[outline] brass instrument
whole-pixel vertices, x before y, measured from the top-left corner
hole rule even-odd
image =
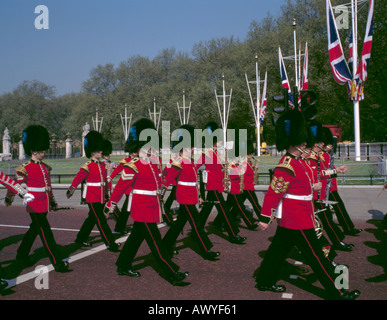
[[[229,171],[229,166],[227,156],[227,149],[225,145],[225,162],[223,165],[224,175],[223,184],[224,188],[224,192],[228,193],[230,190],[230,180]]]
[[[255,160],[255,164],[253,169],[254,175],[254,185],[258,185],[259,174],[258,171],[258,162],[259,161]]]
[[[244,176],[243,172],[239,175],[240,179],[240,193],[243,193],[244,191],[245,186],[244,185]]]

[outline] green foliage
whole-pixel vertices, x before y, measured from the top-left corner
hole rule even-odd
[[[88,78],[84,81],[81,92],[55,97],[55,87],[36,81],[24,81],[12,92],[0,96],[0,131],[8,127],[13,141],[19,141],[22,130],[29,124],[38,123],[46,126],[50,133],[55,133],[58,139],[64,139],[68,132],[74,138],[81,138],[82,128],[87,121],[92,126],[92,119],[97,111],[103,120],[102,133],[113,142],[115,148],[123,148],[124,141],[120,117],[126,105],[134,120],[140,117],[148,117],[155,100],[158,110],[162,108],[162,120],[171,121],[171,131],[180,125],[177,104],[182,105],[182,96],[185,91],[186,105],[192,103],[190,123],[201,129],[210,119],[220,123],[215,94],[222,94],[222,74],[225,78],[227,95],[232,88],[232,98],[229,125],[248,128],[250,135],[254,135],[254,121],[245,76],[246,72],[250,81],[255,79],[255,56],[257,54],[261,78],[268,71],[267,108],[262,141],[272,144],[275,140],[272,120],[273,96],[281,93],[281,86],[278,62],[278,46],[286,57],[294,53],[292,20],[297,19],[297,40],[303,52],[306,40],[309,47],[309,88],[316,91],[319,97],[318,120],[325,124],[341,125],[343,140],[353,140],[353,103],[348,101],[346,88],[337,84],[332,77],[328,58],[325,9],[325,0],[286,0],[277,18],[269,15],[260,21],[252,21],[244,41],[232,37],[213,39],[195,44],[190,54],[177,52],[175,48],[164,49],[153,59],[137,55],[131,57],[115,66],[111,64],[99,65],[92,69]],[[386,119],[386,96],[383,91],[386,40],[385,3],[376,0],[374,18],[374,38],[367,82],[365,88],[365,100],[360,102],[361,128],[361,138],[362,142],[386,141],[386,130],[382,119]],[[359,14],[359,55],[364,34],[367,12],[367,7]],[[294,86],[294,61],[285,60],[290,83]],[[348,52],[348,43],[344,41],[350,31],[343,29],[340,33],[345,52]],[[331,1],[336,5],[345,1]]]

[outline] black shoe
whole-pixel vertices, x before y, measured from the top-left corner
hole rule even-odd
[[[57,272],[62,273],[68,273],[74,271],[71,269],[69,269],[69,263],[66,261],[53,265],[54,266],[54,270]]]
[[[210,250],[208,250],[205,254],[204,258],[207,260],[209,260],[214,261],[220,254],[220,252],[214,252]]]
[[[348,251],[346,252],[353,251],[351,250],[355,247],[354,246],[353,244],[347,244],[343,242],[338,243],[340,244],[336,244],[332,247],[334,247],[334,249],[341,251]]]
[[[257,283],[256,288],[260,291],[269,291],[273,292],[278,293],[284,292],[286,289],[286,287],[282,285],[258,285]]]
[[[346,235],[350,235],[353,236],[358,235],[361,231],[362,233],[363,229],[354,229],[350,230],[351,231],[345,233]]]
[[[115,243],[107,247],[109,251],[113,252],[117,252],[121,251],[119,249],[120,244],[119,243]]]
[[[339,300],[353,300],[357,299],[360,295],[360,291],[356,290],[350,292],[346,291],[341,293],[338,297]]]
[[[122,275],[132,277],[139,277],[142,275],[138,272],[132,271],[131,269],[127,269],[119,267],[118,266],[117,271],[118,275]]]
[[[189,275],[189,272],[183,272],[185,273],[180,272],[176,272],[171,278],[171,282],[173,285],[181,282]]]
[[[75,240],[75,243],[79,245],[81,247],[92,247],[92,244],[90,242],[84,241],[79,241]]]
[[[246,237],[242,237],[238,235],[234,236],[230,236],[230,238],[229,238],[231,243],[240,244],[241,244],[247,239]]]

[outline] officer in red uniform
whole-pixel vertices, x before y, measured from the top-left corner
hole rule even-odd
[[[322,149],[323,145],[323,131],[321,123],[313,120],[310,124],[311,129],[315,142],[310,156],[308,159],[311,167],[315,173],[316,179],[322,183],[322,189],[314,192],[314,198],[315,206],[318,211],[318,216],[327,235],[335,249],[343,251],[351,251],[355,245],[352,244],[348,244],[344,242],[345,235],[334,221],[332,213],[328,206],[324,206],[325,194],[328,176],[325,173],[328,167],[323,156],[322,157],[323,151]],[[343,168],[339,169],[343,171]]]
[[[161,182],[161,169],[159,161],[153,164],[148,152],[153,148],[158,149],[158,136],[153,123],[150,119],[143,118],[135,122],[130,129],[128,140],[129,153],[137,155],[128,163],[124,164],[124,169],[105,208],[105,215],[112,214],[112,213],[118,202],[128,188],[132,188],[133,196],[131,210],[131,217],[134,221],[133,227],[116,263],[118,274],[133,277],[140,277],[140,273],[132,270],[132,263],[140,246],[145,239],[153,255],[157,260],[168,278],[173,284],[183,281],[189,274],[178,272],[179,267],[171,260],[169,255],[162,242],[161,235],[157,225],[162,221],[162,215],[160,199]],[[154,134],[148,145],[147,141],[140,140],[140,135],[145,129],[149,134]]]
[[[235,222],[230,216],[230,212],[225,200],[223,194],[225,188],[223,183],[225,177],[222,160],[217,149],[222,143],[222,141],[218,142],[218,138],[214,132],[218,128],[216,123],[211,122],[206,125],[205,134],[212,138],[213,147],[204,151],[198,161],[199,164],[204,164],[207,177],[205,179],[207,193],[205,202],[201,211],[200,214],[202,221],[202,226],[204,227],[214,205],[217,209],[219,218],[228,233],[230,242],[238,244],[243,244],[246,238],[239,235],[239,229]]]
[[[85,198],[89,208],[88,216],[84,222],[80,230],[77,235],[75,242],[80,245],[86,247],[92,246],[87,240],[94,226],[96,225],[101,235],[103,241],[109,250],[113,252],[119,251],[117,242],[115,243],[114,238],[103,211],[104,205],[108,194],[107,173],[105,164],[101,161],[103,145],[103,139],[101,134],[96,131],[90,131],[85,137],[84,145],[86,156],[91,159],[79,168],[81,169],[74,178],[66,194],[69,199],[79,185],[84,181],[86,182],[84,192]]]
[[[338,192],[336,176],[338,171],[333,164],[331,169],[331,158],[330,153],[333,152],[333,155],[336,151],[336,144],[333,150],[334,139],[333,135],[331,131],[328,127],[323,127],[324,145],[324,151],[323,155],[326,163],[328,167],[325,172],[325,175],[329,175],[329,178],[331,178],[331,185],[329,190],[329,200],[334,202],[332,205],[339,224],[342,228],[345,235],[356,235],[360,233],[363,229],[356,229],[354,224],[349,215],[346,209],[345,205]]]
[[[17,251],[17,259],[28,263],[32,262],[28,255],[37,236],[39,235],[43,244],[54,267],[55,271],[63,273],[71,271],[67,261],[63,261],[59,248],[57,245],[47,218],[48,211],[57,209],[57,204],[54,197],[51,185],[50,173],[51,169],[48,165],[42,162],[45,156],[45,152],[49,147],[49,135],[46,129],[39,125],[31,125],[24,130],[22,140],[24,149],[26,154],[32,157],[30,161],[16,168],[16,182],[20,184],[26,183],[28,192],[34,196],[34,200],[27,203],[27,211],[30,215],[32,222]],[[7,205],[12,204],[8,200]]]
[[[319,244],[315,230],[314,217],[313,193],[311,179],[299,161],[300,152],[298,148],[304,148],[309,142],[308,127],[302,114],[296,108],[282,114],[276,123],[276,146],[279,151],[286,150],[286,154],[282,157],[275,169],[268,191],[265,196],[262,208],[262,219],[259,223],[261,230],[267,230],[270,221],[276,216],[279,220],[276,232],[261,264],[259,272],[256,278],[258,290],[265,291],[282,292],[286,290],[285,286],[276,284],[279,267],[286,258],[292,248],[296,246],[308,262],[320,282],[326,290],[330,298],[347,299],[355,299],[360,295],[359,291],[349,292],[336,288],[334,268],[324,255]]]
[[[185,131],[189,136],[189,140],[183,139],[183,133],[179,136],[181,151],[178,158],[172,159],[171,163],[167,165],[163,172],[164,177],[163,182],[163,187],[167,188],[171,183],[176,182],[176,199],[180,206],[177,219],[172,225],[164,237],[163,242],[168,251],[172,252],[173,248],[180,233],[188,220],[192,228],[192,232],[197,243],[202,252],[204,259],[213,260],[219,256],[219,252],[210,251],[213,245],[200,222],[200,217],[196,205],[198,202],[202,202],[198,184],[198,177],[197,166],[192,159],[194,146],[194,128],[190,125],[184,125],[179,128],[179,131]]]

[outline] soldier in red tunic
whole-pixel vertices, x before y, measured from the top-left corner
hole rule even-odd
[[[326,163],[323,155],[323,131],[321,123],[313,121],[310,125],[315,142],[313,146],[311,154],[308,161],[315,174],[315,178],[322,183],[322,189],[314,192],[314,199],[316,210],[319,210],[318,216],[327,235],[335,249],[343,251],[351,251],[355,245],[351,244],[348,244],[344,242],[345,235],[333,220],[333,216],[329,206],[324,206],[325,193],[328,175],[324,174],[326,171],[328,163]],[[341,166],[339,171],[344,170]]]
[[[257,163],[253,164],[252,161],[254,151],[251,140],[247,140],[247,159],[242,161],[242,165],[245,167],[244,180],[244,192],[243,190],[244,199],[250,202],[256,215],[259,220],[260,218],[262,208],[255,192],[255,186],[258,182],[258,172],[257,174],[258,167]]]
[[[342,228],[345,235],[356,235],[360,233],[363,229],[356,229],[354,224],[349,215],[346,209],[345,205],[338,192],[337,183],[336,177],[338,172],[333,163],[331,169],[331,157],[330,155],[331,151],[336,152],[335,147],[333,147],[334,138],[331,130],[327,127],[323,127],[324,145],[324,151],[323,155],[328,168],[325,172],[324,177],[328,175],[331,180],[331,184],[328,192],[329,196],[329,200],[334,202],[332,205],[339,224]],[[344,174],[347,169],[346,165],[343,172]]]
[[[125,199],[121,209],[118,214],[118,215],[114,231],[116,233],[122,234],[126,234],[126,230],[127,222],[129,218],[130,214],[130,210],[132,195],[131,190],[133,189],[129,188],[125,191]],[[110,175],[108,175],[107,179],[109,183],[119,174],[123,171],[125,164],[129,163],[132,159],[134,155],[130,155],[122,159]],[[125,152],[128,152],[128,141],[125,144]],[[118,212],[117,208],[115,212]]]
[[[335,273],[334,268],[322,251],[315,232],[313,194],[311,178],[299,160],[300,153],[299,148],[303,149],[310,141],[308,127],[302,114],[296,108],[282,114],[276,123],[276,143],[278,151],[287,150],[286,154],[281,159],[275,169],[268,191],[265,196],[262,208],[262,218],[259,225],[262,230],[267,230],[270,221],[277,217],[279,220],[276,232],[262,262],[256,279],[258,290],[265,291],[282,292],[286,290],[285,286],[276,284],[279,267],[286,258],[292,248],[296,246],[308,262],[320,282],[329,294],[328,298],[341,299],[356,299],[361,293],[357,290],[350,292],[337,288],[335,284]]]
[[[205,126],[208,131],[208,135],[213,138],[213,147],[204,151],[198,161],[199,164],[205,164],[205,169],[206,177],[204,180],[207,192],[206,199],[200,214],[202,221],[202,226],[204,227],[214,205],[218,212],[218,221],[221,221],[229,236],[230,243],[243,244],[246,238],[239,235],[239,229],[234,220],[231,218],[229,209],[223,196],[223,192],[226,192],[224,184],[225,174],[223,168],[225,161],[222,161],[221,157],[218,153],[218,146],[221,146],[222,142],[218,140],[214,132],[217,128],[217,124],[211,122]]]
[[[171,259],[162,242],[161,235],[157,224],[162,222],[162,215],[160,199],[161,183],[161,177],[162,173],[160,163],[149,156],[149,152],[153,149],[158,149],[159,137],[151,120],[143,118],[135,122],[131,127],[128,139],[129,153],[137,155],[128,163],[124,164],[124,169],[105,208],[105,215],[111,215],[118,202],[128,188],[132,188],[133,196],[131,210],[131,217],[134,221],[133,228],[116,262],[118,274],[133,277],[140,277],[140,273],[132,270],[132,263],[141,244],[145,239],[152,253],[159,263],[169,280],[174,284],[183,281],[189,274],[178,272],[179,268]],[[140,133],[148,133],[154,135],[149,143],[140,139]]]
[[[163,172],[164,177],[163,182],[163,187],[166,188],[175,181],[176,187],[176,199],[180,206],[177,219],[172,225],[164,237],[163,242],[168,250],[172,252],[173,248],[180,233],[183,229],[187,221],[191,224],[193,236],[202,252],[204,259],[213,260],[219,256],[219,252],[210,251],[213,245],[200,222],[200,217],[196,205],[198,202],[202,202],[198,184],[198,177],[197,166],[192,159],[194,146],[194,128],[189,125],[183,125],[178,129],[182,131],[185,130],[190,135],[188,144],[186,139],[180,139],[181,151],[178,158],[174,159],[166,167]],[[179,137],[183,138],[183,132]]]
[[[74,178],[66,194],[69,199],[79,185],[84,181],[86,182],[84,192],[85,198],[89,208],[88,216],[84,222],[80,230],[77,235],[75,242],[80,245],[86,247],[92,246],[87,240],[94,226],[96,225],[101,235],[103,241],[109,250],[113,252],[119,251],[117,243],[115,243],[114,237],[104,215],[103,210],[108,193],[108,188],[106,170],[105,164],[100,161],[102,156],[103,142],[102,135],[96,131],[90,131],[85,137],[84,147],[86,155],[90,160],[81,166],[80,170]]]
[[[48,211],[57,209],[57,204],[54,197],[51,185],[50,173],[51,169],[48,165],[42,162],[45,156],[45,152],[49,147],[49,135],[46,129],[39,125],[33,125],[26,128],[23,132],[22,142],[26,154],[32,157],[30,161],[16,168],[16,180],[18,184],[26,183],[28,192],[34,196],[34,200],[27,203],[27,211],[30,215],[32,222],[17,251],[17,259],[28,263],[32,262],[28,255],[37,236],[39,235],[43,244],[54,267],[55,271],[63,273],[70,271],[67,260],[63,262],[59,247],[57,245],[47,218]]]

